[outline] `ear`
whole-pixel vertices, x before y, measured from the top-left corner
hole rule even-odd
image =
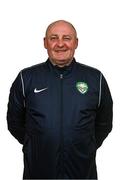
[[[44,40],[44,48],[47,49],[47,40],[45,36],[43,40]]]
[[[78,38],[76,38],[75,49],[77,49],[78,45]]]

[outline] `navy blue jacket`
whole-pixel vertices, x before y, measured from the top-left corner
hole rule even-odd
[[[106,81],[101,72],[91,67],[83,65],[75,61],[75,58],[70,65],[62,68],[52,65],[48,58],[46,62],[27,68],[21,71],[12,85],[10,92],[7,115],[8,127],[9,130],[18,141],[23,144],[24,162],[24,173],[23,178],[26,179],[97,179],[96,165],[95,161],[96,151],[98,147],[100,147],[103,141],[111,130],[112,128],[112,98]]]

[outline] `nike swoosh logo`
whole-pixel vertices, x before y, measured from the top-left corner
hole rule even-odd
[[[47,86],[46,88],[40,89],[35,88],[34,91],[34,93],[39,93],[43,91],[48,89]]]

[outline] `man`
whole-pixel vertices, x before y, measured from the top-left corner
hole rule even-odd
[[[46,62],[22,70],[18,75],[11,88],[9,100],[7,117],[9,130],[16,139],[23,145],[24,161],[24,179],[97,179],[96,165],[95,161],[96,151],[101,145],[103,141],[111,130],[112,128],[112,98],[106,81],[101,72],[91,67],[86,66],[77,62],[74,57],[74,52],[78,45],[78,40],[76,31],[72,24],[63,20],[54,22],[48,26],[44,40],[44,46],[47,50],[49,58]]]

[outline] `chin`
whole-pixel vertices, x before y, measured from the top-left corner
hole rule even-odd
[[[60,64],[67,63],[70,61],[64,59],[60,59],[55,61]]]
[[[58,60],[57,59],[56,64],[60,66],[64,66],[70,63],[70,61],[68,60]]]

